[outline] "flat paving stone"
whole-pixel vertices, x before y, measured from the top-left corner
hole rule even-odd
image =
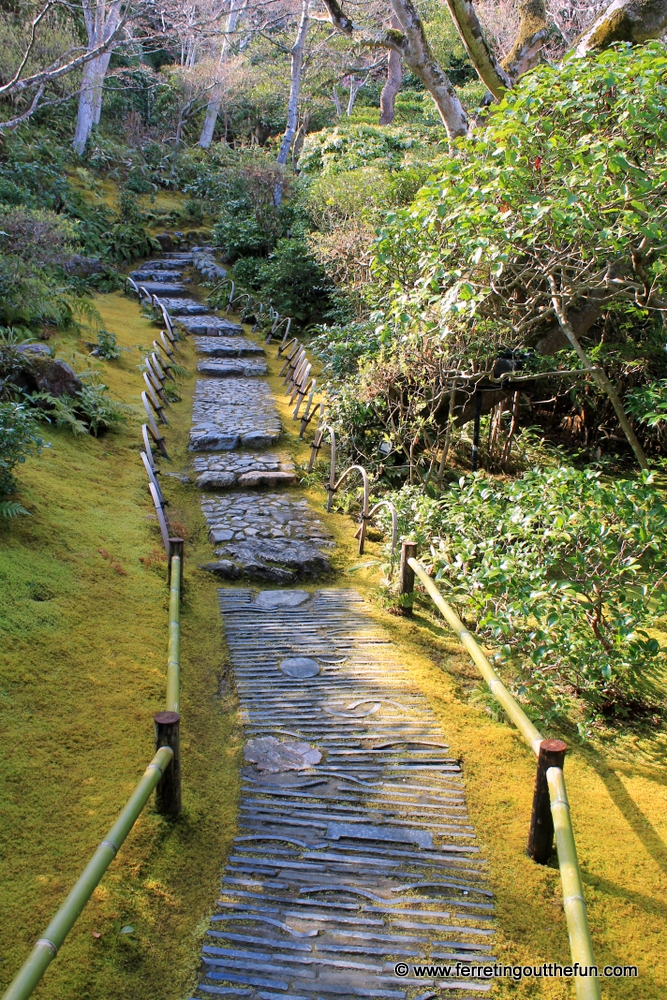
[[[159,269],[151,269],[144,268],[130,272],[130,277],[137,282],[143,282],[148,281],[163,284],[180,280],[183,272],[177,269],[166,271]]]
[[[226,579],[237,579],[243,575],[249,578],[285,583],[306,578],[315,578],[330,571],[330,564],[326,550],[332,547],[331,535],[304,499],[296,499],[280,494],[261,494],[232,493],[222,496],[205,496],[202,502],[202,509],[209,528],[209,540],[216,546],[215,553],[220,558],[204,567]]]
[[[190,333],[194,335],[211,336],[218,334],[228,335],[236,333],[243,334],[243,327],[239,324],[234,322],[224,317],[219,317],[209,312],[209,315],[193,316],[180,315],[173,318]]]
[[[209,456],[196,457],[193,462],[194,471],[199,473],[195,483],[201,490],[216,490],[232,488],[238,485],[247,488],[255,488],[293,485],[297,481],[294,463],[285,455],[267,453],[231,452],[219,457]]]
[[[213,357],[240,357],[246,355],[265,355],[265,349],[248,338],[241,336],[197,337],[195,339],[196,351],[201,354]]]
[[[281,431],[281,426],[271,391],[265,382],[245,378],[201,380],[197,382],[193,407],[193,424],[190,434],[190,449],[194,451],[215,451],[232,450],[239,447],[260,448],[269,447],[277,441]]]
[[[266,361],[234,359],[224,360],[208,360],[199,362],[198,369],[200,373],[220,378],[228,378],[241,376],[246,377],[262,376],[267,374],[268,370]]]
[[[136,283],[144,288],[146,292],[159,298],[166,296],[184,297],[191,293],[191,289],[184,284],[175,281],[163,282],[137,280]]]
[[[210,309],[206,304],[197,302],[193,300],[174,298],[163,298],[161,300],[168,311],[173,317],[184,315],[206,315],[210,314]]]
[[[485,995],[493,984],[478,977],[429,980],[395,976],[394,963],[439,961],[477,965],[493,963],[493,905],[484,863],[467,815],[459,765],[450,758],[434,713],[411,680],[388,636],[372,619],[359,595],[349,590],[274,590],[224,589],[219,597],[247,744],[238,829],[204,947],[196,997],[210,996],[210,983],[250,1000],[334,1000],[369,997],[405,1000],[450,995],[468,1000]],[[303,676],[284,668],[291,663],[305,665]]]

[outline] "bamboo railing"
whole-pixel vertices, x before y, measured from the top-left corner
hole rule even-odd
[[[555,740],[545,740],[503,683],[479,645],[452,608],[444,599],[422,565],[412,556],[405,560],[475,663],[494,697],[538,758],[538,769],[535,786],[528,853],[534,857],[535,845],[549,855],[554,832],[563,894],[563,902],[573,963],[585,968],[596,967],[583,889],[562,764],[565,745]],[[575,976],[575,985],[578,1000],[600,1000],[599,982],[596,976]],[[550,756],[560,758],[560,766],[548,766]],[[548,786],[548,798],[543,795],[544,777]],[[551,822],[545,823],[545,812],[550,808]],[[543,857],[534,860],[549,860]]]
[[[163,393],[163,386],[172,366],[177,335],[169,323],[161,335],[161,343],[154,341],[155,352],[146,359],[145,390],[141,396],[149,421],[140,428],[145,450],[141,453],[168,559],[169,605],[169,634],[166,681],[166,710],[154,715],[155,754],[137,785],[66,898],[3,995],[2,1000],[28,1000],[61,947],[155,790],[157,811],[168,818],[177,818],[181,809],[180,745],[180,605],[183,553],[183,540],[169,535],[166,505],[157,477],[157,471],[151,447],[151,437],[164,456],[168,456],[153,414],[165,421],[162,403],[168,405]],[[128,278],[129,289],[142,298],[142,288]]]

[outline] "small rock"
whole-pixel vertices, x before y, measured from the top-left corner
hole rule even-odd
[[[229,560],[220,560],[204,564],[201,568],[220,576],[225,579],[236,579],[241,575],[241,571],[234,563]]]
[[[59,359],[51,359],[41,355],[31,359],[30,370],[40,391],[46,392],[55,397],[60,397],[64,395],[74,396],[84,388],[82,383],[70,365]]]
[[[223,528],[212,528],[209,533],[209,539],[214,544],[219,544],[223,542],[230,541],[234,538],[234,530]]]
[[[234,486],[236,482],[234,474],[230,472],[214,471],[208,471],[198,476],[195,482],[199,489],[203,490],[216,489],[226,489]]]
[[[284,485],[291,485],[296,482],[296,477],[294,473],[279,471],[250,471],[239,476],[238,484],[242,487],[254,488],[261,487],[268,487]]]
[[[74,254],[63,264],[63,268],[68,274],[80,277],[89,277],[95,274],[103,273],[109,270],[109,266],[99,259],[78,254]]]
[[[318,763],[322,758],[321,752],[306,743],[282,742],[273,737],[265,737],[256,739],[249,739],[246,744],[244,750],[245,759],[256,764],[257,770],[275,773],[292,770],[306,770]]]
[[[171,235],[168,233],[163,233],[159,234],[156,234],[155,238],[160,245],[163,252],[169,252],[174,250],[174,244]]]

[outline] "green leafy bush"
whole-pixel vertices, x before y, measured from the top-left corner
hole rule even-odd
[[[92,352],[93,354],[106,360],[116,360],[122,355],[122,349],[119,345],[115,334],[104,329],[99,331],[96,345]]]
[[[667,509],[651,479],[606,481],[597,472],[561,467],[550,470],[532,470],[513,482],[488,481],[480,474],[463,478],[439,499],[432,499],[410,486],[391,496],[398,508],[401,530],[428,548],[426,558],[445,598],[455,605],[468,625],[487,643],[500,647],[500,661],[509,667],[515,692],[543,718],[573,711],[583,733],[595,718],[625,717],[651,709],[651,682],[665,663],[665,654],[650,631],[667,610]]]
[[[427,159],[438,151],[438,144],[443,138],[440,133],[435,140],[431,130],[414,126],[377,126],[365,124],[340,124],[335,127],[308,135],[304,142],[299,160],[299,169],[306,174],[319,173],[335,173],[358,169],[372,163],[382,170],[397,170],[418,160]],[[442,146],[440,152],[446,151]]]
[[[312,255],[307,244],[302,239],[279,239],[268,260],[254,257],[238,260],[234,267],[234,277],[240,286],[257,293],[260,300],[272,305],[283,315],[292,317],[303,326],[322,321],[333,306],[333,288],[324,271]]]
[[[0,495],[12,492],[15,487],[14,468],[25,461],[27,457],[39,453],[43,443],[38,431],[34,416],[26,403],[9,400],[0,402]],[[3,516],[13,516],[8,506]]]

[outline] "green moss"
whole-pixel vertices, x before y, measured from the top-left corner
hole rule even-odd
[[[156,332],[134,303],[116,294],[96,299],[104,324],[128,350],[117,363],[96,363],[115,396],[137,407],[137,417],[122,432],[95,439],[47,428],[48,449],[20,469],[21,500],[33,516],[0,525],[0,616],[3,628],[0,687],[3,710],[3,822],[0,832],[0,938],[3,942],[0,984],[5,987],[110,825],[153,754],[152,715],[163,707],[167,640],[167,591],[159,537],[139,453],[140,345],[149,346]],[[162,820],[148,806],[35,995],[55,1000],[81,996],[92,998],[181,997],[193,980],[202,925],[215,900],[219,874],[232,835],[237,795],[236,760],[238,737],[233,697],[218,695],[226,661],[214,587],[186,561],[182,629],[184,813],[175,825]],[[184,458],[194,377],[182,382],[183,401],[171,408],[168,435],[175,463]],[[179,499],[178,518],[192,538],[204,534],[202,516],[195,496]],[[58,342],[58,354],[67,357],[84,346],[70,338]],[[184,344],[183,364],[196,369],[190,346]],[[135,933],[118,933],[127,924]]]

